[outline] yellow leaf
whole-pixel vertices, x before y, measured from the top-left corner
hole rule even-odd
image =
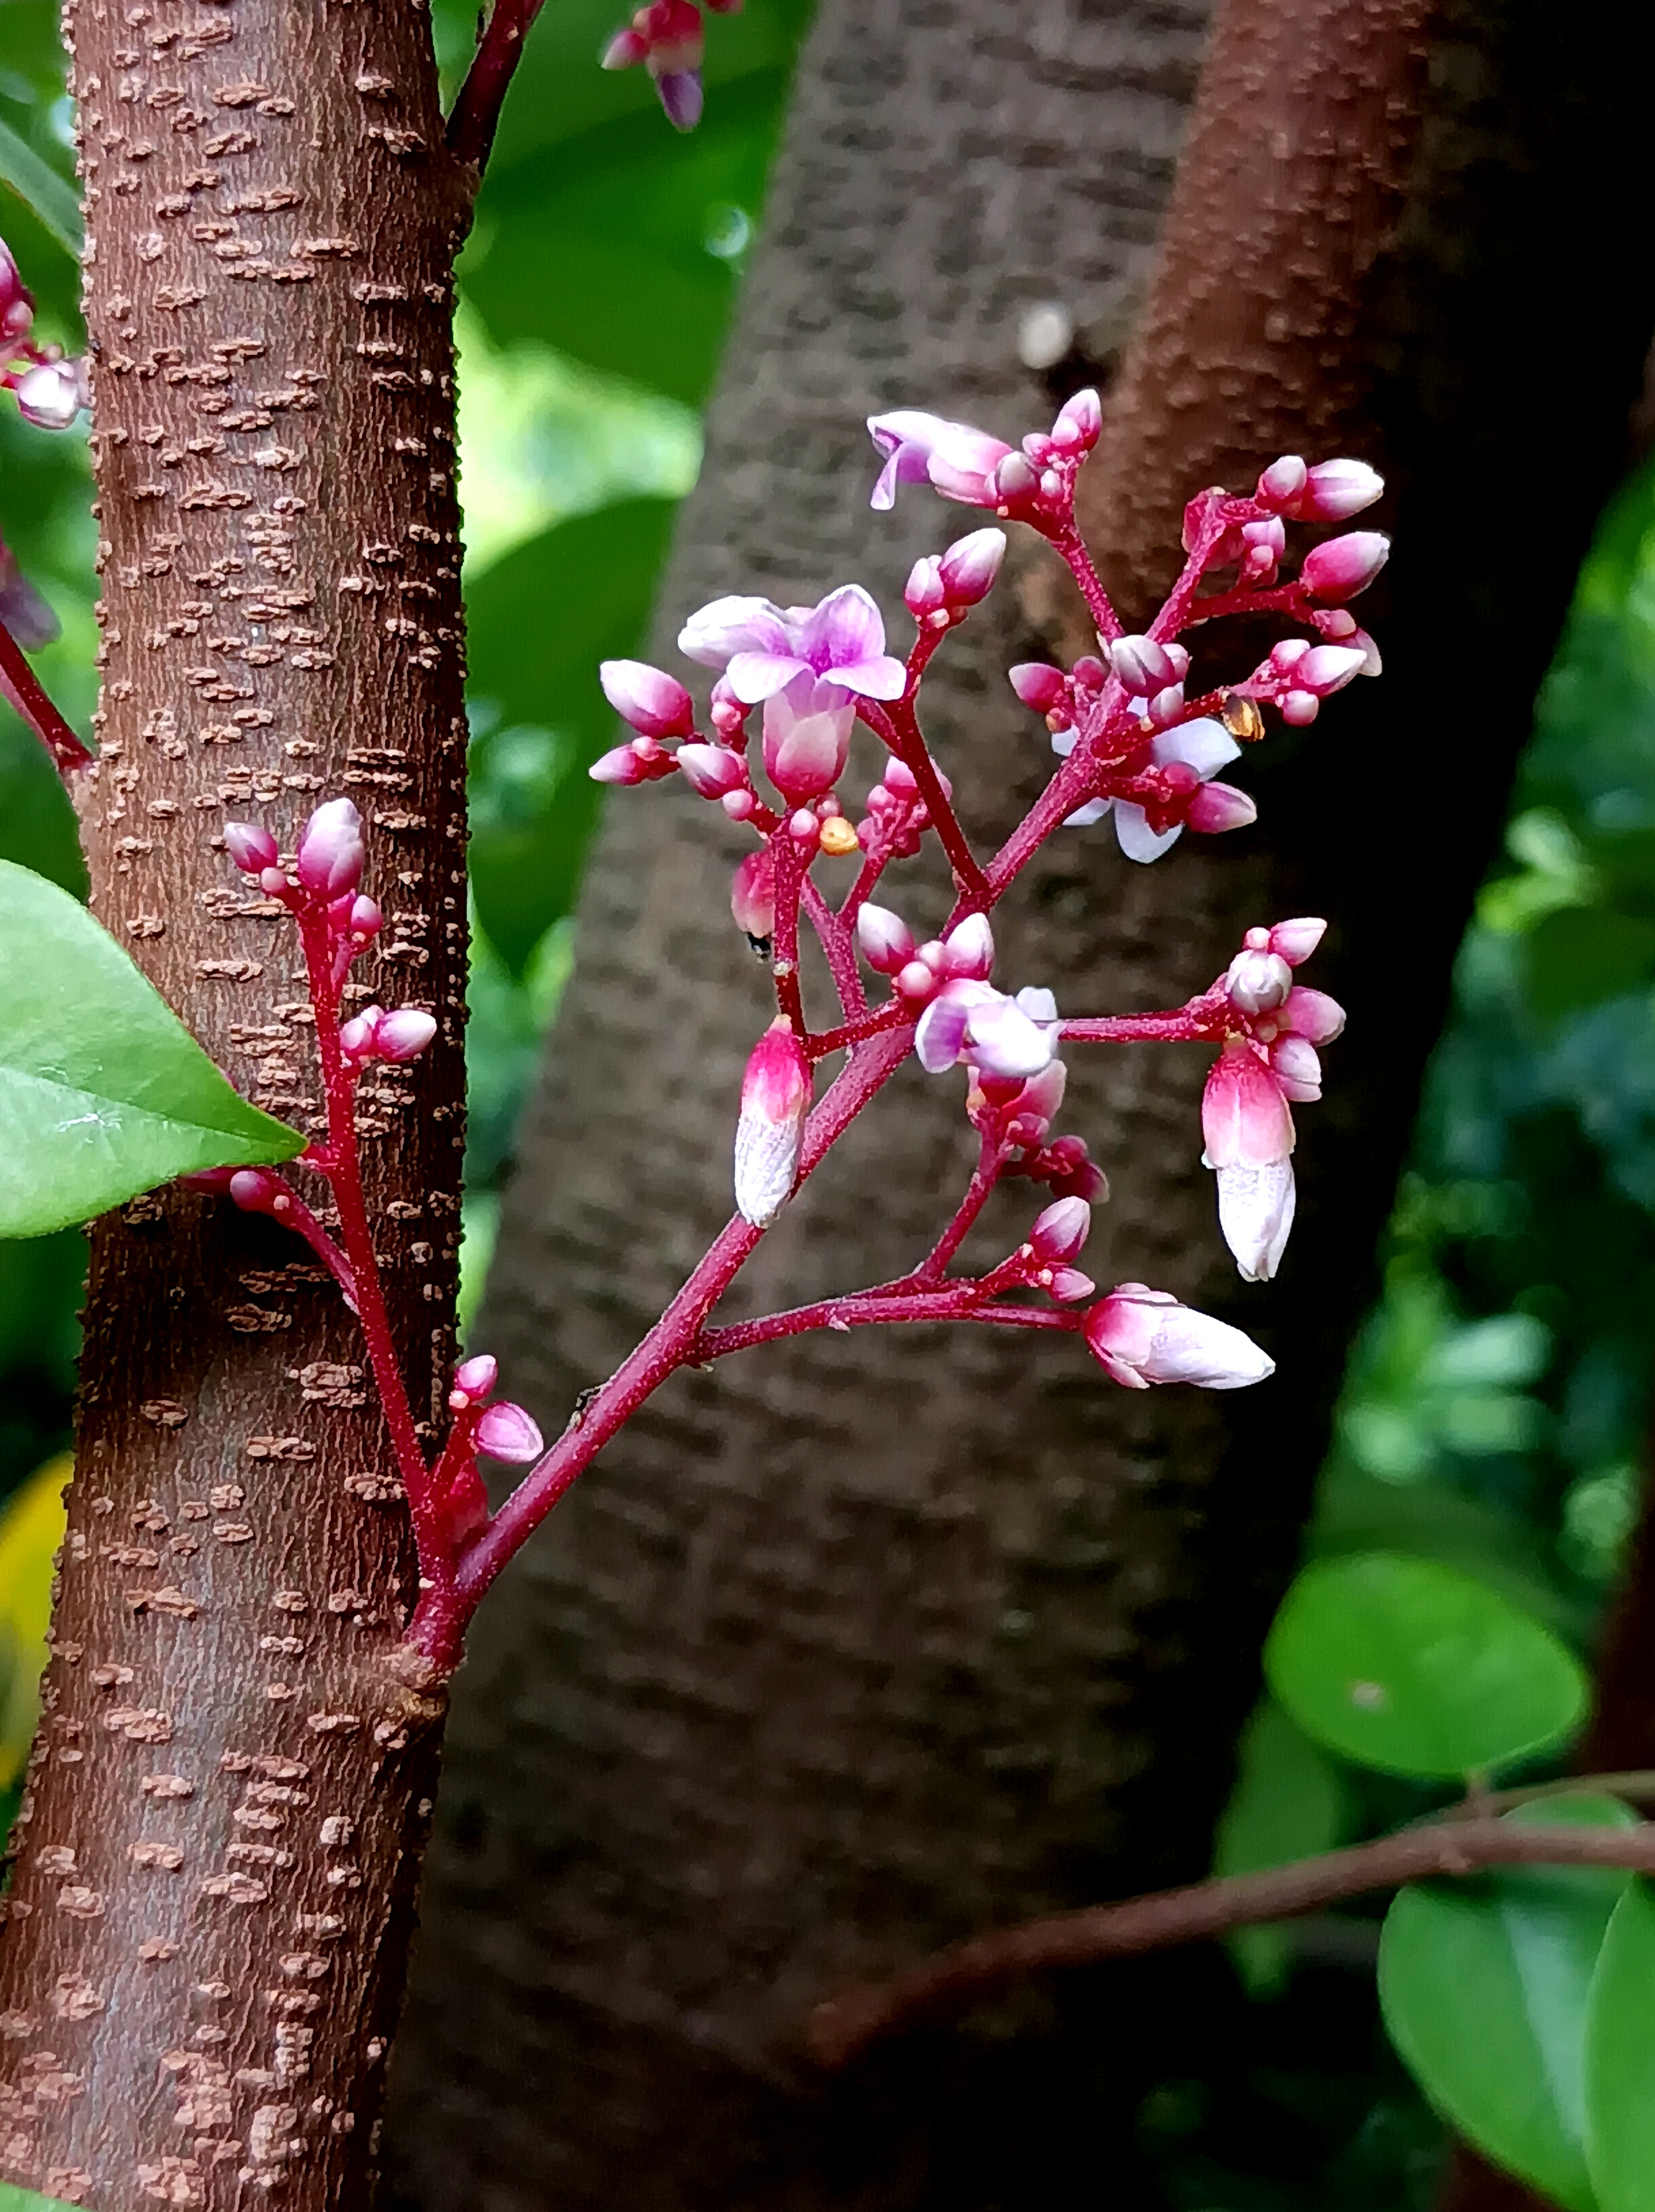
[[[62,1492],[72,1473],[72,1461],[66,1453],[41,1466],[0,1511],[0,1789],[9,1788],[27,1761],[38,1718],[39,1678],[46,1661],[46,1634],[49,1622],[54,1557],[63,1540],[66,1520]]]

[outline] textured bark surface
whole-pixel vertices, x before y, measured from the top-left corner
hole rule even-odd
[[[825,2093],[789,2074],[788,2044],[811,1996],[976,1928],[1198,1871],[1269,1606],[1282,1584],[1458,938],[1592,514],[1613,476],[1652,314],[1650,283],[1622,267],[1600,217],[1634,187],[1633,91],[1591,60],[1609,13],[1452,0],[1425,62],[1415,7],[1229,0],[1146,330],[1113,405],[1089,520],[1107,572],[1135,595],[1175,544],[1182,497],[1222,472],[1243,483],[1275,449],[1357,447],[1395,471],[1396,587],[1378,607],[1391,674],[1249,760],[1262,825],[1135,870],[1102,833],[1066,839],[1031,873],[1000,929],[1005,981],[1050,982],[1066,1011],[1168,1005],[1211,980],[1247,924],[1310,910],[1336,918],[1312,979],[1354,1006],[1323,1105],[1303,1115],[1301,1225],[1279,1285],[1244,1294],[1218,1244],[1195,1131],[1201,1054],[1074,1054],[1069,1110],[1116,1178],[1088,1269],[1146,1278],[1239,1319],[1279,1352],[1283,1376],[1240,1400],[1117,1394],[1073,1349],[937,1333],[802,1340],[671,1385],[588,1475],[484,1613],[459,1693],[431,1910],[392,2121],[403,2199],[429,2212],[558,2207],[981,2206],[1041,2203],[1103,2154],[1118,2202],[1150,2197],[1119,2121],[1185,1966],[1031,1996],[1019,2043],[977,2032],[910,2045]],[[915,492],[890,519],[867,515],[867,410],[923,404],[1012,435],[1045,416],[1013,350],[1019,312],[1044,298],[1106,330],[1140,276],[1196,49],[1198,16],[1120,5],[825,2],[811,41],[697,492],[685,510],[656,641],[664,655],[682,611],[726,590],[800,599],[858,575],[892,606],[908,562],[970,520]],[[633,1342],[726,1215],[732,1102],[766,996],[724,914],[736,839],[709,810],[646,792],[611,807],[582,911],[580,958],[507,1208],[488,1323],[516,1392],[551,1420]],[[766,1238],[741,1293],[747,1310],[894,1273],[922,1249],[968,1164],[958,1090],[910,1073]],[[1039,723],[1014,707],[999,671],[1040,642],[1041,574],[948,645],[928,718],[964,816],[986,846],[1017,817],[1049,765]],[[1591,270],[1591,345],[1525,344],[1531,271],[1567,259]],[[1543,464],[1543,524],[1522,483],[1548,438],[1570,461]],[[1473,497],[1492,526],[1463,544]]]
[[[79,790],[96,911],[237,1082],[264,1106],[312,1127],[320,1107],[296,932],[228,865],[220,833],[226,817],[265,820],[284,846],[319,798],[348,791],[368,821],[368,876],[388,924],[356,988],[440,1010],[443,1035],[417,1074],[388,1071],[364,1085],[362,1112],[393,1308],[417,1413],[449,1357],[462,1129],[464,756],[448,278],[462,204],[442,145],[428,17],[415,0],[299,9],[275,0],[149,9],[76,0],[68,18],[83,137],[104,630],[100,764]],[[383,1663],[415,1586],[393,1466],[352,1316],[297,1240],[223,1205],[173,1192],[137,1202],[94,1228],[77,1457],[46,1702],[0,1955],[0,2171],[101,2212],[270,2203],[332,2211],[363,2203],[388,2039],[399,2004],[441,1711],[399,1691]]]

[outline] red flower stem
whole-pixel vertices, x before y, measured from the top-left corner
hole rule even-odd
[[[91,765],[94,757],[64,720],[40,683],[24,653],[3,622],[0,622],[0,690],[38,736],[63,777]]]
[[[970,1283],[925,1293],[860,1294],[821,1302],[704,1333],[694,1349],[697,1361],[709,1360],[784,1338],[824,1328],[839,1330],[860,1326],[929,1322],[970,1321],[1009,1327],[1076,1332],[1081,1325],[1078,1311],[973,1302],[981,1287]]]
[[[1090,616],[1101,640],[1110,644],[1123,635],[1123,626],[1112,605],[1088,550],[1070,514],[1068,520],[1050,534],[1050,542],[1070,570],[1086,601]]]
[[[348,1259],[302,1198],[287,1184],[284,1178],[277,1177],[283,1187],[271,1208],[272,1215],[304,1239],[335,1279],[353,1314],[361,1314],[354,1271]]]
[[[845,1018],[850,1022],[868,1012],[866,996],[848,928],[827,902],[806,872],[800,884],[800,901],[822,947]]]
[[[1309,601],[1302,584],[1296,580],[1263,590],[1237,589],[1192,602],[1186,617],[1185,627],[1194,627],[1210,621],[1238,615],[1278,612],[1295,619],[1309,619]]]
[[[481,172],[491,149],[505,95],[521,58],[522,43],[540,10],[544,0],[496,0],[470,69],[458,94],[446,129],[449,149],[460,161]]]
[[[806,1054],[813,1061],[837,1050],[849,1048],[907,1023],[910,1031],[914,1018],[900,1001],[893,999],[833,1030],[809,1035],[804,1041]]]
[[[877,854],[864,859],[856,878],[838,910],[838,918],[848,928],[852,926],[861,907],[872,895],[889,860],[889,854]]]
[[[423,1576],[440,1584],[453,1577],[441,1534],[431,1485],[397,1356],[363,1193],[355,1121],[356,1075],[346,1064],[339,1036],[339,991],[332,978],[332,945],[325,913],[313,905],[299,915],[299,927],[307,969],[326,1107],[329,1140],[322,1170],[329,1182],[339,1217],[342,1240],[353,1276],[363,1335],[412,1517]]]
[[[454,1587],[459,1632],[484,1591],[602,1447],[669,1375],[700,1357],[695,1349],[711,1311],[759,1242],[762,1232],[737,1218],[728,1223],[654,1328],[570,1422],[562,1435],[525,1477],[485,1529],[461,1554]],[[800,1183],[899,1066],[908,1050],[908,1035],[871,1040],[855,1054],[810,1115],[800,1151]],[[459,1645],[442,1641],[452,1624],[423,1601],[408,1631],[408,1639],[439,1665],[452,1664]]]
[[[806,860],[801,847],[783,827],[769,839],[775,865],[775,915],[773,927],[771,969],[779,1011],[788,1020],[801,1043],[808,1033],[799,973],[799,921]]]
[[[1222,1000],[1215,1003],[1208,994],[1177,1011],[1115,1017],[1082,1018],[1061,1021],[1059,1036],[1066,1042],[1106,1042],[1214,1041],[1223,1034]]]
[[[858,700],[858,714],[913,773],[934,826],[951,863],[964,911],[986,910],[993,901],[989,884],[946,793],[916,717],[910,696],[885,706],[864,699]]]

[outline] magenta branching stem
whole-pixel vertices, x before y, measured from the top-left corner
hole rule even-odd
[[[694,1347],[697,1361],[708,1361],[812,1330],[844,1330],[862,1326],[968,1321],[1019,1328],[1080,1332],[1083,1316],[1074,1311],[977,1302],[971,1294],[976,1285],[964,1284],[934,1292],[877,1296],[867,1292],[824,1302],[706,1332]]]
[[[38,736],[64,778],[90,765],[94,757],[54,706],[4,622],[0,620],[0,690]]]
[[[1071,513],[1051,534],[1051,544],[1067,565],[1082,594],[1098,637],[1104,644],[1112,644],[1123,635],[1123,628]]]
[[[470,69],[458,94],[446,129],[449,150],[460,161],[481,173],[491,149],[506,94],[521,58],[523,44],[544,3],[544,0],[495,0]]]

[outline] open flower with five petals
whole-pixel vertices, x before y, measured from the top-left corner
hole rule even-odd
[[[1150,746],[1150,763],[1155,768],[1183,771],[1190,781],[1183,818],[1157,829],[1143,805],[1123,798],[1102,797],[1088,802],[1066,817],[1068,827],[1085,827],[1111,815],[1123,854],[1143,864],[1158,859],[1177,842],[1186,825],[1207,835],[1244,825],[1256,817],[1256,810],[1248,795],[1215,780],[1219,770],[1240,756],[1241,748],[1216,718],[1200,717],[1156,734]],[[1065,758],[1072,750],[1079,735],[1074,727],[1055,732],[1051,740],[1054,750]]]
[[[679,649],[699,664],[722,671],[736,699],[749,705],[763,702],[805,676],[837,687],[841,692],[885,702],[900,697],[906,685],[904,664],[886,653],[883,620],[877,605],[861,586],[840,586],[812,608],[781,609],[767,599],[732,595],[710,603],[691,616],[678,636]]]

